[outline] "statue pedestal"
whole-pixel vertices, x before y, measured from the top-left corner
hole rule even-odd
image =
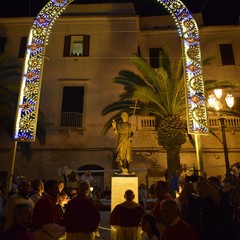
[[[113,210],[116,205],[121,203],[125,201],[124,195],[126,190],[130,189],[131,190],[134,192],[135,196],[134,201],[138,203],[138,177],[133,177],[127,176],[129,177],[112,177],[111,190],[111,211]]]

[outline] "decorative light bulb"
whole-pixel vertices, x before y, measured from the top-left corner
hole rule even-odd
[[[214,93],[217,99],[220,99],[222,95],[222,89],[216,89],[215,88]]]
[[[226,103],[229,108],[232,108],[234,104],[234,98],[231,93],[228,93],[226,97],[225,98]]]
[[[208,103],[210,107],[215,107],[216,101],[217,100],[214,94],[212,93],[211,93],[208,98]]]

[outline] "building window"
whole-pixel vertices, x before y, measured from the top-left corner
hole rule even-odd
[[[19,51],[18,58],[24,58],[25,56],[26,49],[27,43],[27,37],[22,37],[21,40]]]
[[[89,50],[90,36],[88,35],[83,35],[73,36],[67,35],[69,36],[65,36],[64,51],[63,57],[69,57],[71,56],[76,57],[89,56]]]
[[[83,105],[84,97],[84,87],[80,86],[64,86],[63,89],[62,107],[61,112],[61,116],[60,127],[73,127],[82,128]]]
[[[6,42],[6,38],[4,37],[0,37],[0,53],[3,53],[5,48]]]
[[[233,51],[232,44],[220,44],[219,47],[220,47],[220,51],[222,63],[222,65],[235,65],[234,53]]]
[[[154,68],[159,68],[159,55],[162,49],[163,48],[149,48],[149,59],[150,65]]]

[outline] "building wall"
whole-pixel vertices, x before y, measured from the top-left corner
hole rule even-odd
[[[105,136],[101,136],[101,129],[110,116],[102,116],[101,111],[105,106],[117,100],[123,89],[116,84],[112,84],[112,78],[116,76],[121,69],[137,70],[130,64],[130,56],[137,51],[139,46],[144,57],[149,58],[148,48],[167,46],[173,61],[181,52],[181,40],[177,33],[176,28],[169,23],[169,18],[164,18],[162,22],[160,17],[154,18],[144,19],[144,24],[150,27],[144,29],[140,18],[131,11],[123,11],[123,13],[110,16],[102,13],[92,15],[68,16],[60,17],[54,24],[47,48],[42,83],[40,107],[46,117],[47,131],[46,145],[41,146],[38,141],[32,143],[32,159],[28,161],[22,157],[20,150],[17,151],[14,175],[26,175],[32,178],[63,178],[59,174],[59,169],[66,165],[74,169],[90,164],[98,165],[105,169],[104,177],[104,185],[109,186],[113,172],[107,170],[112,169],[115,150],[117,142],[117,137],[110,130]],[[203,27],[201,24],[200,31],[202,57],[216,56],[211,66],[204,66],[204,75],[205,79],[229,80],[239,82],[240,76],[239,68],[240,56],[238,49],[240,48],[240,26],[223,26]],[[158,145],[155,131],[143,131],[137,129],[137,120],[133,119],[134,140],[133,144],[134,160],[130,167],[135,169],[140,182],[146,182],[147,169],[156,170],[159,174],[159,178],[163,178],[166,167],[166,152]],[[80,86],[84,86],[86,90],[84,100],[83,129],[69,129],[59,128],[63,86]],[[29,18],[16,19],[0,19],[0,36],[7,36],[6,52],[10,53],[13,59],[17,59],[21,38],[28,35],[33,20]],[[202,136],[202,143],[204,167],[208,175],[224,175],[225,169],[223,150],[222,145],[213,136]],[[81,35],[84,34],[90,35],[90,57],[63,57],[64,39],[65,35]],[[231,164],[239,160],[240,146],[239,130],[235,128],[235,132],[227,130],[227,136],[229,151],[229,156]],[[221,66],[220,55],[217,45],[221,43],[232,43],[236,60],[236,66]],[[12,159],[10,150],[12,142],[6,134],[1,132],[0,154],[1,162],[1,170],[8,171],[8,162]],[[181,162],[187,164],[191,167],[196,163],[196,152],[188,141],[181,150]],[[161,27],[151,29],[152,24],[157,21],[161,22]],[[221,137],[220,130],[216,128],[215,132]],[[153,177],[148,181],[155,181],[158,177]],[[23,59],[18,60],[23,64]]]

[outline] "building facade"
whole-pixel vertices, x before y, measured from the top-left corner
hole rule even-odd
[[[40,107],[45,116],[47,132],[46,145],[42,145],[37,141],[31,144],[32,152],[32,157],[30,161],[24,159],[19,148],[16,155],[14,176],[26,175],[32,178],[53,178],[62,179],[61,171],[65,165],[79,172],[80,176],[86,170],[91,169],[94,176],[94,182],[102,188],[111,184],[111,178],[113,174],[114,156],[116,150],[117,138],[111,130],[103,137],[101,133],[102,127],[111,116],[102,116],[101,111],[107,105],[117,100],[119,95],[124,90],[118,85],[111,81],[121,69],[136,70],[130,62],[131,54],[141,51],[142,55],[153,64],[157,64],[154,57],[161,47],[166,46],[173,60],[181,53],[182,44],[173,20],[171,16],[139,17],[135,12],[133,4],[127,3],[120,4],[103,4],[69,5],[66,10],[53,25],[47,48],[43,72]],[[202,59],[213,57],[211,65],[204,66],[204,78],[240,82],[240,26],[204,26],[200,13],[193,16],[199,25]],[[156,179],[163,178],[166,170],[166,151],[158,145],[154,117],[148,116],[136,116],[130,119],[134,130],[133,152],[134,160],[130,167],[136,172],[140,183],[153,183]],[[23,64],[27,38],[32,25],[33,18],[1,18],[0,23],[0,36],[4,43],[3,52],[9,54],[11,58]],[[208,176],[225,175],[225,167],[223,146],[213,135],[201,136],[204,168]],[[227,127],[226,132],[229,153],[230,165],[240,160],[240,119],[226,116]],[[0,171],[8,171],[8,164],[12,157],[11,153],[12,141],[8,135],[1,130],[0,140]],[[196,151],[188,141],[182,146],[181,155],[181,163],[191,167],[196,164]],[[211,130],[221,138],[220,126],[217,115],[209,115],[209,125]],[[239,107],[239,92],[234,90],[233,94],[236,98],[235,107]]]

